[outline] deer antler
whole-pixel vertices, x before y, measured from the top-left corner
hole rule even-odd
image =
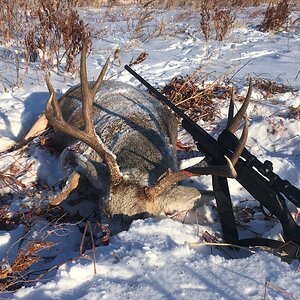
[[[200,167],[194,166],[178,172],[172,172],[168,171],[157,183],[155,186],[149,188],[145,188],[145,192],[149,199],[153,199],[162,193],[166,190],[173,184],[185,179],[189,178],[193,176],[206,175],[212,175],[230,178],[235,178],[237,174],[234,167],[238,160],[245,146],[248,134],[248,121],[245,113],[249,104],[251,98],[252,88],[252,82],[251,77],[249,83],[249,88],[244,102],[242,106],[233,118],[234,110],[234,93],[232,89],[232,94],[229,108],[228,117],[227,129],[234,133],[239,126],[242,118],[244,118],[244,122],[243,131],[237,147],[232,155],[230,159],[225,156],[226,162],[228,162],[224,165],[208,165],[204,167]]]
[[[247,94],[242,106],[234,117],[233,118],[234,110],[234,103],[235,99],[234,95],[234,91],[232,88],[232,93],[229,108],[228,115],[228,119],[226,128],[234,134],[240,125],[241,120],[244,116],[246,113],[246,111],[251,99],[252,89],[253,89],[252,78],[250,78],[249,82],[249,86]]]
[[[57,196],[52,199],[51,200],[50,204],[53,205],[58,205],[68,197],[68,196],[78,185],[80,177],[80,174],[74,171],[70,176],[68,179],[64,188]]]
[[[203,167],[195,167],[195,166],[176,172],[167,171],[165,175],[160,179],[155,186],[145,188],[145,193],[150,200],[151,200],[158,196],[168,189],[172,185],[182,180],[189,178],[193,176],[208,175],[213,175],[225,177],[230,178],[236,178],[237,174],[232,163],[229,158],[225,157],[227,163],[224,165],[210,165]]]
[[[107,60],[102,70],[93,86],[91,88],[87,79],[86,56],[88,44],[86,38],[83,43],[80,67],[80,74],[82,97],[83,106],[82,107],[85,124],[85,130],[82,131],[67,123],[64,119],[54,92],[54,90],[51,84],[48,76],[46,76],[46,80],[50,95],[46,108],[46,116],[52,126],[61,131],[84,142],[96,151],[101,157],[108,167],[112,184],[115,185],[119,184],[123,178],[122,176],[114,154],[107,148],[95,131],[93,123],[93,100],[102,82],[108,66],[109,60]]]
[[[239,145],[234,153],[232,154],[231,159],[231,160],[234,166],[235,165],[239,158],[243,150],[244,146],[240,148],[240,145],[244,144],[245,145],[248,135],[248,121],[247,117],[246,112],[247,109],[251,99],[252,90],[253,88],[252,79],[250,76],[248,91],[245,99],[240,109],[239,109],[237,113],[233,118],[234,110],[234,91],[232,88],[232,94],[229,107],[228,115],[228,119],[226,128],[232,133],[234,134],[240,125],[242,119],[244,119],[244,124],[243,131],[241,137],[239,141]]]

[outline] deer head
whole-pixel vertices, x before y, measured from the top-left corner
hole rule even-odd
[[[110,216],[118,215],[133,216],[139,216],[145,214],[154,215],[178,207],[192,208],[201,195],[197,189],[176,185],[177,182],[195,175],[216,175],[228,177],[235,177],[234,163],[238,158],[246,142],[247,130],[247,121],[245,124],[240,144],[231,159],[226,158],[227,164],[220,166],[206,166],[183,170],[178,170],[176,155],[177,125],[176,120],[172,113],[155,98],[127,84],[115,81],[103,81],[108,65],[107,61],[98,78],[95,82],[88,82],[86,63],[87,43],[85,42],[82,49],[80,69],[80,84],[66,92],[58,102],[48,76],[46,80],[50,94],[45,113],[50,125],[67,136],[72,138],[67,142],[68,147],[63,151],[62,158],[64,167],[68,169],[68,180],[62,192],[53,199],[51,203],[56,205],[62,202],[78,184],[81,177],[86,176],[91,184],[101,191],[101,208]],[[244,114],[242,110],[234,120],[232,116],[230,123],[239,124]]]

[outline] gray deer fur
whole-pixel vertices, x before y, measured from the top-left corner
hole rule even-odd
[[[176,157],[177,125],[176,119],[170,111],[156,99],[147,93],[137,89],[128,84],[116,81],[104,81],[103,81],[94,99],[93,110],[94,108],[93,122],[96,133],[115,156],[125,181],[121,186],[112,188],[107,168],[98,154],[85,144],[66,135],[61,138],[61,133],[57,133],[57,142],[63,141],[65,149],[61,155],[62,166],[68,176],[75,171],[86,177],[89,181],[99,192],[99,200],[100,208],[109,216],[119,215],[132,217],[150,215],[157,215],[163,212],[168,213],[192,209],[202,196],[197,189],[178,185],[171,186],[152,201],[144,198],[140,191],[144,188],[154,186],[161,177],[168,171],[178,171],[178,163]],[[62,114],[66,122],[78,128],[84,129],[84,124],[82,112],[82,97],[80,84],[66,91],[59,101]]]

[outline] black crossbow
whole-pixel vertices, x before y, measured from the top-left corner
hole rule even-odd
[[[223,231],[223,239],[230,244],[241,246],[263,246],[275,249],[280,253],[284,252],[288,256],[292,258],[300,258],[300,227],[295,221],[287,207],[286,202],[286,198],[298,207],[300,207],[300,190],[291,184],[289,181],[281,179],[277,174],[273,172],[273,167],[270,161],[261,162],[245,148],[244,148],[235,166],[237,173],[236,180],[263,206],[269,210],[272,215],[276,216],[282,225],[284,242],[269,239],[257,238],[239,239],[238,232],[234,216],[227,178],[215,176],[212,176],[212,183],[217,205],[217,209],[220,219],[221,226]],[[124,67],[128,71],[146,87],[153,94],[165,104],[171,108],[182,120],[182,125],[192,136],[196,144],[199,151],[203,153],[210,164],[223,164],[225,155],[229,157],[235,150],[239,142],[238,138],[228,128],[222,131],[217,140],[216,140],[202,128],[192,120],[182,111],[127,65]],[[250,99],[252,85],[250,82],[248,94]],[[233,115],[233,105],[230,110]]]

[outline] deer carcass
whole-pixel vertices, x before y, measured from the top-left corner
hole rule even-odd
[[[188,170],[179,170],[176,156],[177,122],[174,116],[165,106],[152,96],[125,83],[114,81],[103,80],[107,67],[108,61],[95,82],[89,82],[87,78],[86,61],[87,43],[84,43],[81,58],[80,73],[81,83],[69,90],[57,101],[53,88],[47,76],[47,83],[50,93],[45,114],[49,122],[56,130],[56,141],[65,147],[61,155],[62,168],[66,171],[68,180],[64,189],[50,203],[57,204],[63,201],[78,184],[80,177],[86,177],[90,183],[99,191],[99,206],[109,216],[118,215],[132,217],[148,215],[157,215],[163,212],[172,212],[192,209],[202,196],[197,189],[175,184],[181,180],[195,175]],[[213,174],[232,178],[236,175],[233,164],[228,158],[225,166],[206,166],[197,168],[196,175],[206,174]],[[245,145],[241,143],[240,151]]]

